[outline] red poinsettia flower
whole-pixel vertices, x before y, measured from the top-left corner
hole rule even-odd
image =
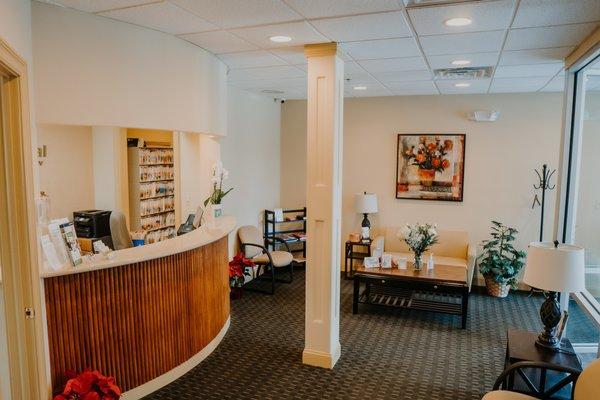
[[[53,400],[116,400],[120,398],[121,392],[120,388],[117,386],[113,377],[107,377],[103,375],[98,371],[87,369],[78,375],[75,375],[71,370],[66,373],[67,377],[72,376],[66,383],[61,393],[55,396]]]

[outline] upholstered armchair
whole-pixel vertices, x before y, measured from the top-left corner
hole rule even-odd
[[[271,288],[268,294],[274,294],[276,282],[291,283],[293,279],[293,256],[287,243],[278,237],[274,239],[284,244],[288,251],[269,251],[264,244],[264,241],[258,229],[254,226],[241,226],[238,231],[238,236],[240,241],[240,245],[245,257],[252,260],[258,266],[253,272],[253,278],[265,277],[266,274],[270,274]],[[289,279],[284,280],[276,278],[276,269],[287,269],[289,275]],[[263,291],[248,287],[247,290]]]
[[[572,400],[595,400],[600,399],[600,385],[598,382],[600,379],[600,359],[597,359],[588,365],[579,375],[577,371],[568,368],[556,365],[537,362],[520,362],[514,364],[503,372],[497,380],[494,386],[494,390],[483,396],[482,400],[534,400],[540,398],[546,399],[551,397],[563,386],[572,382],[574,383]],[[539,369],[543,371],[554,371],[567,374],[568,376],[552,387],[540,388],[535,387],[530,381],[525,380],[535,396],[501,389],[511,377],[516,374],[523,376],[520,372],[525,368],[532,369]]]

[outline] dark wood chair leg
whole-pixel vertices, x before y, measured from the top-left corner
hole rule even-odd
[[[275,291],[275,268],[272,264],[270,265],[271,271],[271,290],[270,294],[273,295]]]

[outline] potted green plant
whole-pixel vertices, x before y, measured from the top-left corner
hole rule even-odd
[[[496,221],[492,221],[491,234],[490,232],[491,239],[483,241],[483,253],[478,257],[479,269],[485,279],[486,286],[488,293],[492,296],[503,298],[507,296],[511,287],[516,288],[517,284],[517,276],[524,265],[525,253],[514,248],[513,243],[518,232],[516,229],[506,226],[500,222]]]

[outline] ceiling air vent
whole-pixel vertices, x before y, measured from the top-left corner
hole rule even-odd
[[[439,69],[434,70],[435,79],[442,80],[470,80],[477,79],[490,78],[492,74],[492,67],[468,67],[466,68],[461,68]]]
[[[475,3],[479,2],[490,1],[491,0],[403,0],[406,7],[409,8],[423,7],[432,6],[447,5],[465,3]]]

